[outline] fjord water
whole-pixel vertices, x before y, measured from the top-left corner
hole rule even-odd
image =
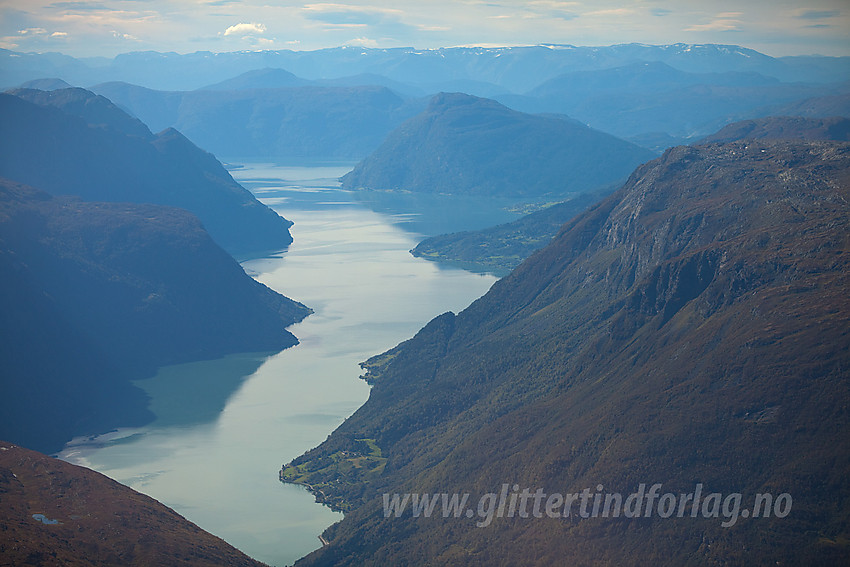
[[[148,426],[72,441],[59,456],[66,460],[91,467],[170,506],[189,519],[257,559],[273,565],[287,565],[321,545],[317,535],[342,516],[322,506],[303,488],[278,482],[279,467],[317,444],[368,398],[368,386],[357,377],[362,373],[358,363],[407,339],[433,317],[448,310],[459,311],[487,290],[496,278],[438,266],[411,256],[408,251],[416,245],[417,236],[399,227],[414,216],[373,212],[356,202],[351,193],[340,191],[336,179],[350,167],[285,167],[252,163],[232,171],[237,180],[285,217],[296,222],[292,229],[294,243],[286,253],[242,263],[246,271],[268,286],[311,307],[316,313],[289,329],[301,340],[298,346],[276,353],[247,353],[213,360],[162,368],[156,377],[136,383],[149,393],[157,420]]]

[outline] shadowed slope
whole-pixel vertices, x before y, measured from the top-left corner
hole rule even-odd
[[[0,175],[60,195],[76,195],[91,201],[153,203],[184,208],[194,213],[217,242],[232,254],[245,255],[286,248],[292,240],[287,228],[292,224],[255,199],[252,194],[236,183],[214,156],[198,148],[176,130],[168,129],[156,135],[105,99],[81,89],[66,89],[57,91],[18,91],[20,97],[0,93],[0,111],[4,134],[0,143]]]
[[[183,210],[155,205],[87,202],[55,196],[0,179],[0,263],[2,267],[0,325],[4,339],[0,355],[3,395],[0,399],[0,431],[3,437],[46,451],[56,450],[74,435],[101,433],[113,427],[139,425],[150,418],[144,396],[128,380],[143,377],[160,365],[219,357],[227,353],[279,351],[298,342],[285,328],[310,313],[306,307],[280,295],[250,278],[226,252],[214,243],[195,217]]]

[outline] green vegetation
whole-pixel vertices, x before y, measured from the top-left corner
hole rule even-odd
[[[375,356],[364,362],[360,363],[360,366],[366,371],[362,377],[368,384],[372,385],[379,379],[382,372],[387,366],[396,356],[394,350],[392,350]]]
[[[345,499],[346,487],[365,485],[382,474],[387,461],[382,455],[381,449],[377,445],[375,439],[355,439],[351,450],[342,450],[311,460],[290,463],[284,466],[279,475],[282,482],[303,485],[316,496],[317,501],[325,504],[335,510],[346,512],[352,508],[352,503]]]
[[[517,210],[529,211],[527,215],[512,222],[481,230],[435,236],[421,241],[411,252],[418,257],[474,271],[489,272],[502,276],[507,274],[535,251],[546,246],[558,232],[562,225],[612,192],[616,186],[610,186],[603,189],[578,195],[564,202],[554,203],[517,205]]]

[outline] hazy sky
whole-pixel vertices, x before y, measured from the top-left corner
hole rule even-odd
[[[314,3],[255,0],[122,0],[86,1],[0,0],[0,47],[21,51],[57,51],[77,56],[112,56],[123,52],[145,50],[186,52],[273,49],[309,50],[344,45],[427,48],[466,45],[529,45],[545,43],[600,45],[635,42],[657,44],[681,42],[738,44],[776,56],[802,54],[850,55],[850,0],[811,0],[800,2],[781,0],[637,0],[630,1],[490,0],[382,0]]]

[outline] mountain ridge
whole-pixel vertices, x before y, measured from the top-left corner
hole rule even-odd
[[[535,199],[585,191],[622,179],[638,164],[654,156],[649,151],[564,117],[529,115],[512,110],[495,101],[458,93],[442,93],[432,98],[426,110],[401,125],[387,137],[380,147],[341,179],[343,188],[353,190],[363,188],[372,190],[509,196],[517,198]]]
[[[288,229],[292,224],[261,203],[249,192],[237,184],[215,157],[197,147],[173,128],[153,136],[141,123],[125,114],[107,99],[80,89],[69,89],[39,94],[43,91],[18,91],[22,96],[43,102],[45,106],[8,94],[0,94],[0,113],[4,121],[4,135],[0,143],[0,175],[57,194],[78,195],[87,200],[154,203],[185,208],[199,217],[218,243],[234,255],[249,255],[284,249],[293,241]],[[94,125],[86,121],[96,115],[100,120],[107,119],[109,127]],[[128,135],[127,128],[134,128],[140,135]]]
[[[442,49],[338,47],[313,51],[201,52],[186,54],[149,52],[131,52],[118,55],[106,64],[96,68],[81,60],[59,54],[27,54],[4,50],[0,51],[0,65],[9,87],[43,77],[59,77],[73,84],[88,85],[115,80],[133,82],[163,90],[190,90],[231,78],[247,70],[278,67],[308,79],[334,78],[366,72],[377,73],[403,83],[437,83],[465,77],[502,86],[513,92],[524,92],[559,74],[576,70],[618,66],[636,61],[660,61],[680,69],[698,72],[755,71],[788,82],[833,82],[837,74],[847,76],[848,58],[817,56],[785,57],[775,58],[745,47],[719,44],[671,44],[665,45],[621,44],[608,46],[543,45],[487,48],[481,47],[458,47]]]
[[[549,246],[542,248],[460,314],[438,316],[411,339],[363,364],[372,389],[369,400],[321,445],[286,465],[281,475],[309,485],[319,500],[346,510],[345,519],[324,533],[329,545],[303,559],[298,565],[353,565],[365,562],[443,565],[489,565],[496,562],[546,565],[592,558],[601,564],[786,562],[828,565],[850,558],[846,543],[848,501],[841,488],[850,466],[850,455],[842,441],[850,427],[845,408],[850,396],[846,366],[850,361],[850,307],[845,291],[850,283],[850,233],[847,193],[850,189],[850,143],[749,140],[675,148],[636,169],[622,189],[565,224]],[[786,517],[741,520],[729,530],[710,517],[664,519],[499,518],[486,528],[476,528],[474,504],[472,519],[383,515],[381,493],[498,493],[504,483],[548,492],[592,490],[598,485],[625,493],[656,482],[674,494],[692,492],[696,482],[717,493],[793,495],[794,511]],[[366,454],[357,441],[367,439],[380,451]],[[342,466],[351,459],[360,459],[358,468]]]
[[[554,205],[520,218],[513,222],[481,230],[434,236],[421,241],[411,252],[415,255],[430,260],[463,266],[473,270],[493,271],[504,276],[535,250],[541,248],[558,233],[561,226],[576,215],[602,199],[607,193],[603,191],[580,195],[566,202]],[[850,119],[839,117],[817,119],[789,116],[780,116],[747,120],[731,124],[694,144],[721,143],[749,139],[850,141]]]
[[[153,129],[173,127],[178,129],[194,142],[217,155],[226,158],[245,158],[353,160],[361,158],[380,144],[386,134],[404,120],[418,112],[420,103],[383,86],[364,85],[344,86],[328,86],[319,81],[299,86],[261,88],[253,86],[238,90],[159,91],[125,83],[107,83],[94,86],[92,90],[126,108]]]

